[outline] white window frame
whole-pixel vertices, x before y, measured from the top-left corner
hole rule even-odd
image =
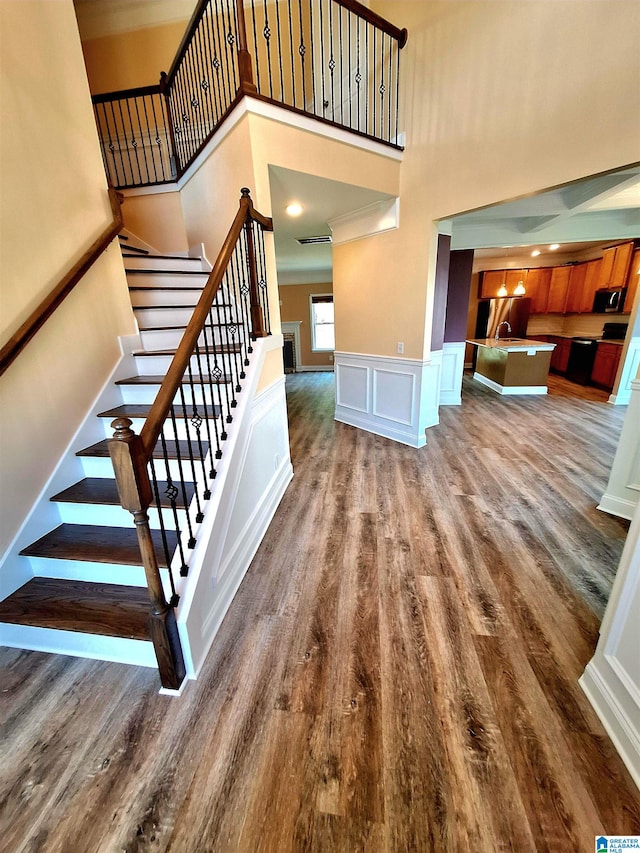
[[[314,315],[314,298],[321,298],[326,301],[329,296],[332,304],[334,304],[333,293],[324,293],[320,293],[310,294],[309,298],[310,314],[311,340],[311,348],[312,352],[334,352],[335,347],[327,348],[316,346],[316,325]],[[317,324],[320,325],[333,325],[334,329],[334,342],[335,340],[335,314],[334,317],[334,324]],[[335,304],[334,306],[334,313],[335,311]]]

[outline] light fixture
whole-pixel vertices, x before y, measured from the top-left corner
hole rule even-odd
[[[560,244],[554,243],[549,246],[550,251],[554,251],[560,248]]]
[[[303,211],[303,207],[299,203],[295,202],[290,204],[285,208],[286,212],[289,216],[296,217],[300,215]]]
[[[526,291],[524,284],[523,280],[519,281],[515,289],[514,290],[514,296],[521,296],[525,295]]]
[[[536,257],[540,255],[541,254],[540,250],[538,250],[536,249],[531,252],[532,257]]]
[[[497,292],[497,296],[500,297],[504,297],[508,296],[508,293],[505,282],[500,287]]]

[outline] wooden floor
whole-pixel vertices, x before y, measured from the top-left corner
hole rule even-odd
[[[465,378],[463,407],[441,409],[441,424],[428,432],[428,446],[419,451],[333,422],[333,375],[305,374],[288,377],[294,480],[219,634],[201,679],[179,700],[158,696],[156,673],[117,665],[5,649],[1,651],[0,849],[11,851],[147,851],[394,852],[593,851],[595,834],[640,834],[640,796],[576,682],[594,650],[599,622],[623,545],[627,525],[594,509],[607,481],[625,410],[606,405],[606,395],[553,379],[548,398],[503,398]]]

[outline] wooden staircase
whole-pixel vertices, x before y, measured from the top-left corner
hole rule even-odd
[[[137,433],[145,419],[209,275],[210,265],[202,259],[154,254],[124,238],[121,243],[131,299],[140,332],[141,348],[132,353],[137,373],[114,382],[121,402],[99,410],[97,416],[103,423],[104,437],[74,452],[84,475],[51,496],[61,523],[20,550],[21,558],[29,560],[34,577],[0,604],[0,622],[36,628],[150,642],[150,609],[137,536],[131,515],[121,508],[108,447],[113,419],[130,418]],[[168,600],[175,605],[168,580],[169,555],[175,552],[179,537],[169,529],[161,529],[159,512],[177,513],[167,494],[167,482],[158,481],[157,490],[161,509],[149,508],[152,541]],[[179,434],[155,448],[154,457],[171,467],[180,456],[187,458],[187,440]],[[187,482],[183,485],[187,506],[191,503],[195,484]],[[215,379],[220,393],[231,377],[223,374]],[[180,509],[180,525],[184,525],[186,511]],[[217,405],[214,416],[221,418],[221,409]],[[225,426],[221,427],[222,438],[226,438]],[[105,583],[105,575],[114,582]]]

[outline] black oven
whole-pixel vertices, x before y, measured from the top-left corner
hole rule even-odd
[[[601,289],[596,291],[594,299],[593,310],[594,313],[611,313],[620,312],[623,310],[625,298],[627,290],[625,287],[620,289]]]

